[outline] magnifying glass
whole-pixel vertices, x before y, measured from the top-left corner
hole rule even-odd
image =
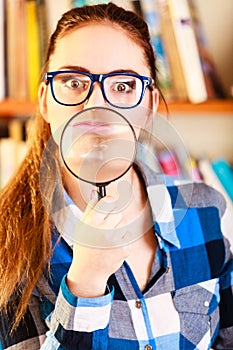
[[[60,142],[60,154],[66,168],[77,178],[88,183],[92,184],[98,188],[99,199],[106,195],[106,186],[123,176],[129,170],[133,164],[136,156],[136,149],[137,141],[135,132],[132,126],[126,118],[116,110],[103,107],[95,107],[83,110],[72,116],[66,124],[62,132]]]

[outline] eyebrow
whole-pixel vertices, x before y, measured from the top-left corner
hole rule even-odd
[[[58,71],[63,70],[75,70],[84,72],[91,73],[87,68],[80,66],[63,66],[58,68]],[[118,69],[114,70],[107,73],[131,73],[139,75],[139,73],[131,69]],[[100,72],[99,74],[101,74]]]

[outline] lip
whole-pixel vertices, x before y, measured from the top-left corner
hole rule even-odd
[[[110,134],[114,133],[114,126],[108,123],[104,123],[99,121],[80,121],[82,122],[77,122],[71,125],[71,127],[77,130],[78,132],[83,133],[93,133],[105,135],[106,134]]]

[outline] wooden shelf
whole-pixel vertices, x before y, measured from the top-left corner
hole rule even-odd
[[[32,115],[35,111],[36,107],[36,104],[32,102],[24,101],[14,101],[7,99],[0,102],[0,118],[27,118]]]
[[[204,114],[209,114],[209,115],[222,113],[225,115],[233,116],[233,100],[212,100],[199,104],[193,104],[186,102],[170,102],[168,105],[169,110],[171,115],[176,114],[187,114],[187,116],[191,114],[195,114],[199,115]],[[24,101],[14,101],[7,99],[0,103],[0,118],[26,118],[34,113],[36,108],[36,104],[32,102]],[[164,106],[161,105],[159,108],[159,112],[163,113],[165,110]]]
[[[210,116],[214,114],[221,114],[221,113],[225,115],[233,116],[233,99],[229,100],[210,100],[206,102],[198,104],[193,104],[186,102],[169,102],[168,104],[168,108],[171,115],[176,114],[181,114],[194,115],[194,114],[198,115],[209,114]],[[166,111],[164,106],[162,104],[159,108],[159,112],[163,112]]]

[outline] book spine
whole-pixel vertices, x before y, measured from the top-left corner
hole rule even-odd
[[[113,0],[115,1],[111,1],[112,2],[121,7],[122,7],[127,10],[135,11],[134,2],[133,0]],[[104,3],[101,1],[99,1],[99,3]],[[107,4],[109,1],[106,1]]]
[[[173,28],[171,16],[168,7],[168,0],[158,0],[158,7],[161,25],[161,35],[164,45],[165,50],[168,60],[171,73],[172,86],[173,94],[175,100],[180,100],[184,101],[188,99],[187,91],[183,72],[180,58],[177,46]]]
[[[72,8],[72,1],[70,0],[61,0],[57,1],[51,0],[45,0],[46,17],[48,33],[49,37],[52,34],[56,27],[58,20],[61,18],[62,14],[66,12]]]
[[[40,74],[41,65],[40,60],[40,45],[38,24],[37,15],[36,0],[26,0],[25,5],[26,29],[26,39],[27,69],[28,89],[29,99],[34,102],[37,98],[38,82]]]
[[[15,24],[14,22],[15,10],[11,0],[6,0],[6,28],[5,26],[6,31],[5,35],[6,45],[6,59],[7,81],[7,93],[8,97],[13,98],[13,94],[15,90],[14,84],[15,85],[16,83],[14,78],[13,80],[13,76],[14,76],[16,71],[14,61],[12,57],[14,57],[15,53],[15,49],[16,45],[15,40],[15,32],[14,28]]]
[[[187,92],[189,100],[193,103],[200,103],[205,101],[208,97],[201,65],[197,44],[194,32],[192,25],[192,21],[187,0],[168,0],[169,10],[171,14],[172,21],[174,33],[180,57],[183,72],[186,85]]]
[[[226,97],[221,80],[218,73],[215,65],[214,60],[210,52],[207,39],[203,28],[195,0],[188,0],[189,7],[193,25],[195,35],[199,53],[201,64],[205,82],[207,92],[208,96],[208,99],[219,98],[224,98]]]
[[[84,0],[73,0],[71,4],[72,8],[85,6],[86,5],[86,1]]]
[[[13,99],[18,100],[26,100],[28,97],[27,74],[26,59],[26,41],[25,18],[25,5],[24,0],[6,0],[6,42],[7,40],[6,49],[7,77],[8,96]]]
[[[29,97],[29,90],[27,76],[28,69],[27,60],[27,37],[25,21],[26,11],[25,13],[26,6],[24,0],[18,0],[18,18],[16,24],[18,20],[18,24],[16,28],[17,33],[16,52],[17,62],[15,63],[16,67],[16,74],[15,78],[17,81],[17,88],[16,95],[17,99],[22,100],[27,100]]]
[[[6,53],[7,75],[7,80],[8,96],[13,99],[22,99],[27,97],[26,81],[25,70],[25,51],[24,47],[25,37],[24,10],[24,0],[6,0]]]
[[[46,53],[48,45],[49,38],[47,24],[46,15],[45,0],[37,0],[36,5],[37,11],[36,9],[37,15],[38,25],[39,37],[40,57],[40,63],[45,62],[46,57]]]
[[[172,85],[171,74],[169,65],[164,46],[163,40],[161,34],[161,26],[157,0],[145,0],[141,2],[141,8],[143,16],[148,25],[151,37],[151,42],[155,52],[156,60],[158,71],[158,78],[159,84],[165,96],[168,100],[172,98]]]
[[[0,101],[4,99],[6,95],[6,83],[5,64],[5,25],[4,27],[5,17],[4,0],[0,0],[0,46],[0,78],[1,76],[0,83]]]
[[[185,172],[190,179],[194,181],[202,181],[202,177],[199,170],[198,166],[198,162],[197,161],[194,157],[191,156],[190,155],[184,163],[184,166]]]
[[[201,158],[200,160],[199,158],[198,164],[201,175],[202,173],[203,180],[205,183],[211,186],[220,192],[224,197],[227,203],[231,205],[232,207],[232,203],[228,194],[224,188],[222,184],[216,175],[216,174],[213,169],[212,166],[211,162],[206,158]]]
[[[212,161],[212,166],[215,173],[219,180],[233,202],[233,177],[232,170],[228,162],[224,159],[220,159],[213,162]]]
[[[178,177],[178,178],[182,177],[182,170],[179,163],[178,159],[174,151],[172,150],[163,150],[159,152],[158,153],[158,157],[159,163],[164,174],[166,174],[174,177]]]

